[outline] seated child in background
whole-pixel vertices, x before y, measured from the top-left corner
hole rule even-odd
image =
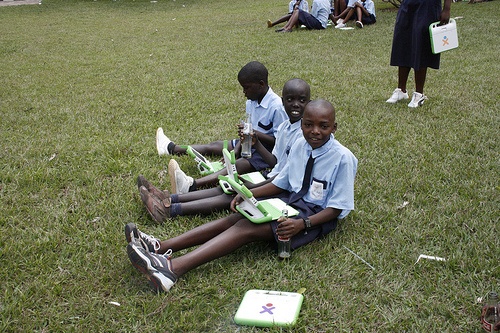
[[[299,8],[307,12],[309,12],[309,6],[307,0],[291,0],[289,3],[289,9],[288,13],[290,14],[293,12],[295,5],[298,5],[298,9]]]
[[[252,61],[242,67],[238,74],[238,81],[243,88],[243,92],[247,98],[246,105],[246,112],[250,117],[254,131],[262,143],[270,152],[273,148],[275,139],[274,136],[279,125],[287,118],[283,108],[281,98],[274,92],[268,84],[268,70],[264,65],[256,61]],[[186,150],[185,146],[177,145],[168,138],[161,127],[156,131],[156,144],[159,156],[164,155],[185,154]],[[213,155],[222,156],[222,150],[224,146],[224,141],[218,141],[207,144],[195,145],[190,146],[203,155]],[[260,158],[260,154],[255,154],[255,158],[245,160],[241,168],[246,168],[245,172],[249,172],[263,169],[268,166]],[[239,157],[240,145],[239,140],[230,140],[228,147],[229,151],[235,149]]]
[[[178,236],[162,241],[139,231],[133,222],[126,225],[125,232],[128,243],[127,254],[133,266],[146,275],[152,286],[158,291],[168,291],[176,283],[177,279],[193,269],[211,261],[229,254],[249,243],[261,241],[265,241],[276,244],[278,236],[291,239],[292,249],[296,249],[328,234],[336,228],[338,219],[345,218],[354,207],[354,181],[358,162],[355,156],[335,139],[333,134],[337,127],[334,107],[326,100],[316,100],[308,103],[305,108],[301,126],[303,136],[291,148],[287,163],[272,182],[251,190],[255,197],[280,197],[300,212],[298,216],[255,225],[238,213],[201,225]],[[230,205],[232,209],[243,200],[238,194]],[[194,247],[191,251],[177,252]],[[309,177],[305,177],[307,169]],[[173,257],[173,252],[179,255]]]
[[[317,30],[321,30],[326,28],[331,11],[331,5],[330,0],[313,0],[311,12],[309,13],[300,9],[296,7],[293,12],[288,19],[288,21],[284,27],[275,31],[278,32],[291,32],[294,27],[299,27],[303,25],[310,30],[314,29]]]
[[[309,12],[309,6],[307,0],[291,0],[289,4],[289,9],[288,14],[273,22],[270,20],[267,21],[268,28],[270,28],[277,24],[282,23],[288,21],[292,14],[294,9],[296,7],[306,12]]]
[[[347,7],[340,15],[334,18],[334,23],[336,19],[337,24],[334,28],[341,28],[346,27],[346,22],[348,22],[351,18],[356,19],[355,23],[358,28],[363,28],[364,24],[368,24],[367,25],[376,23],[375,6],[374,2],[371,0],[349,0]],[[356,13],[356,17],[352,16]]]
[[[224,209],[228,209],[234,195],[225,194],[220,186],[208,189],[191,192],[184,194],[171,194],[167,191],[161,191],[149,183],[143,176],[139,176],[137,182],[141,198],[148,212],[156,222],[161,223],[167,219],[178,216],[198,214],[207,214]],[[251,187],[259,186],[272,180],[286,164],[287,157],[291,147],[298,138],[302,137],[301,120],[305,105],[310,101],[310,86],[304,81],[300,79],[291,79],[285,83],[282,92],[282,97],[284,108],[289,118],[280,125],[276,134],[276,142],[271,154],[264,148],[255,135],[253,137],[253,147],[262,152],[263,158],[274,167],[267,176],[267,180]]]
[[[333,24],[335,24],[335,17],[339,17],[340,13],[342,13],[345,9],[347,7],[347,3],[346,0],[333,0],[331,1],[333,10],[332,11],[329,17],[332,21]]]

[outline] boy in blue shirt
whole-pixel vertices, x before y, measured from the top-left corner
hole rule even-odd
[[[275,141],[275,136],[278,126],[287,119],[281,99],[271,88],[268,84],[268,72],[265,66],[259,62],[253,61],[244,66],[238,73],[238,80],[247,99],[246,104],[246,113],[250,118],[253,130],[259,140],[269,152],[273,149]],[[182,146],[177,145],[168,138],[164,133],[162,128],[158,128],[156,135],[156,142],[158,154],[162,155],[185,154],[187,149]],[[238,158],[236,165],[240,173],[246,173],[263,170],[269,167],[260,154],[257,152],[247,159],[243,158]],[[224,145],[224,141],[217,141],[209,144],[201,145],[192,145],[190,146],[203,155],[215,155],[222,156],[222,150]],[[239,152],[241,147],[240,140],[231,140],[228,145],[228,150],[235,150],[237,157],[239,157]],[[169,163],[169,173],[171,177],[175,177],[176,161]],[[197,184],[188,179],[187,188],[195,189]],[[224,168],[219,174],[225,174]],[[172,182],[171,186],[175,186],[175,182]],[[184,188],[183,193],[188,191]],[[174,191],[177,192],[176,187]]]
[[[261,63],[256,61],[252,61],[243,66],[238,74],[238,81],[243,88],[243,92],[247,98],[246,105],[246,112],[251,118],[253,129],[256,133],[260,141],[271,151],[274,144],[274,135],[278,127],[286,118],[281,99],[271,88],[268,84],[268,69]],[[166,155],[185,154],[186,150],[185,146],[177,145],[168,138],[161,127],[157,129],[156,138],[156,142],[157,150],[159,155]],[[222,151],[224,143],[223,140],[207,144],[195,145],[190,146],[203,155],[211,155],[222,156]],[[238,140],[230,140],[228,149],[232,150],[236,148],[238,150],[239,144]]]
[[[161,223],[168,218],[179,216],[195,214],[208,214],[221,209],[227,209],[234,196],[225,194],[220,186],[208,189],[196,191],[184,194],[171,194],[166,191],[160,191],[148,182],[143,176],[139,176],[137,182],[141,198],[148,212],[156,222]],[[274,167],[267,175],[267,180],[251,187],[259,186],[266,182],[270,182],[286,164],[287,157],[291,147],[298,138],[302,137],[301,120],[305,105],[310,101],[310,87],[305,81],[295,78],[286,82],[282,91],[282,99],[284,107],[289,119],[283,122],[278,128],[275,145],[271,154],[263,145],[254,134],[253,139],[253,148],[260,153],[266,162]]]
[[[355,23],[358,28],[363,28],[365,23],[367,25],[376,23],[375,6],[374,2],[371,0],[349,0],[347,7],[338,17],[334,17],[334,23],[336,19],[338,19],[337,24],[334,28],[341,28],[346,27],[346,24],[355,14],[357,19]]]
[[[291,0],[289,4],[289,10],[288,14],[273,22],[270,20],[267,21],[267,25],[269,29],[277,24],[285,22],[289,20],[295,8],[298,8],[306,12],[309,12],[309,6],[307,1],[305,0]]]
[[[254,224],[238,213],[201,225],[179,236],[158,243],[156,253],[152,253],[139,236],[137,228],[126,230],[131,238],[126,251],[133,266],[146,275],[154,288],[158,291],[168,291],[182,275],[199,266],[228,254],[247,244],[258,241],[276,242],[278,236],[292,239],[292,248],[297,248],[325,235],[335,229],[338,218],[344,218],[354,207],[354,180],[357,169],[357,159],[350,151],[335,140],[333,134],[337,127],[334,107],[326,100],[314,100],[306,105],[301,125],[303,137],[292,146],[287,164],[272,182],[251,190],[255,197],[281,197],[300,212],[299,216],[268,223]],[[172,258],[172,253],[197,246],[194,250]],[[242,199],[237,195],[231,204],[232,210]],[[305,170],[309,170],[310,177],[305,177]],[[305,190],[306,194],[295,199]],[[302,184],[304,179],[310,179]]]
[[[312,4],[311,12],[309,13],[304,11],[300,9],[296,6],[292,14],[283,28],[276,30],[278,32],[291,32],[293,28],[298,26],[303,25],[310,30],[314,29],[317,30],[321,30],[326,28],[331,11],[331,5],[330,0],[314,0]]]

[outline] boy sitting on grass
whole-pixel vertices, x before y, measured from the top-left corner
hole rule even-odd
[[[335,28],[342,28],[346,27],[346,23],[355,15],[356,15],[355,19],[357,19],[355,23],[358,28],[363,28],[365,23],[367,25],[376,23],[375,8],[375,3],[371,0],[350,0],[348,4],[346,9],[338,16],[334,16],[334,21],[338,22]]]
[[[254,224],[238,213],[206,223],[178,236],[160,242],[156,239],[139,231],[134,224],[128,224],[125,228],[126,238],[130,240],[127,249],[128,256],[133,266],[146,275],[153,287],[158,291],[168,291],[182,275],[199,266],[228,254],[247,244],[258,241],[276,242],[278,235],[284,238],[291,238],[293,250],[326,235],[336,228],[337,220],[345,217],[354,207],[354,180],[357,169],[357,159],[350,151],[333,138],[336,127],[334,106],[324,100],[314,100],[306,105],[301,126],[303,135],[291,148],[287,164],[272,182],[251,190],[255,197],[280,197],[300,212],[298,216],[268,223]],[[177,257],[172,257],[173,253],[196,246],[193,250]],[[238,194],[231,203],[232,209],[243,200]],[[152,253],[148,243],[154,241],[159,245]]]
[[[137,183],[142,200],[148,212],[156,222],[161,223],[167,219],[178,216],[198,214],[207,214],[224,209],[228,209],[234,195],[225,194],[220,186],[182,194],[171,194],[166,191],[161,191],[149,183],[143,176],[139,176]],[[276,135],[276,141],[272,154],[266,150],[254,134],[253,139],[253,148],[260,153],[266,162],[275,167],[266,175],[267,180],[263,182],[270,182],[286,164],[287,157],[291,147],[298,138],[302,137],[301,120],[305,105],[310,101],[310,85],[300,79],[291,79],[285,83],[282,92],[282,99],[284,107],[289,119],[283,122],[278,128]],[[214,174],[203,178],[213,181],[204,185],[218,185],[218,178]],[[251,187],[263,184],[259,183]],[[184,173],[180,171],[186,177]]]
[[[281,99],[271,88],[268,84],[268,70],[264,65],[256,61],[252,61],[242,67],[238,74],[238,80],[247,99],[246,106],[246,113],[250,118],[253,130],[264,147],[269,151],[273,149],[275,141],[275,134],[279,125],[287,119]],[[158,154],[163,155],[185,154],[186,150],[185,146],[177,145],[168,138],[164,133],[162,128],[158,128],[156,135],[156,143]],[[269,167],[258,152],[252,152],[252,157],[247,159],[239,158],[236,163],[237,168],[241,173],[245,173],[263,170]],[[218,141],[207,144],[195,145],[190,146],[203,155],[213,155],[222,156],[222,150],[224,146],[224,141]],[[239,140],[234,139],[228,142],[228,150],[235,150],[238,158],[241,144]],[[175,168],[168,168],[173,170],[169,174],[175,174]],[[189,186],[194,188],[197,184],[189,184]],[[225,174],[224,168],[221,173]]]

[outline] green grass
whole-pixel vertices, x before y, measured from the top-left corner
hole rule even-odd
[[[389,66],[390,49],[396,10],[378,1],[377,24],[358,31],[302,31],[280,35],[265,27],[265,20],[280,17],[286,10],[286,1],[244,0],[78,1],[44,0],[42,5],[0,7],[1,34],[0,39],[0,268],[0,331],[67,332],[160,332],[480,332],[479,316],[481,305],[475,300],[491,290],[500,291],[499,190],[499,79],[497,24],[500,11],[497,1],[472,5],[465,2],[452,3],[452,16],[464,16],[458,20],[460,47],[443,55],[440,71],[430,70],[425,90],[430,99],[421,109],[409,110],[405,103],[389,105],[384,102],[396,86],[396,69]],[[127,222],[136,222],[142,230],[162,238],[182,232],[214,217],[182,217],[157,226],[149,219],[138,197],[135,180],[140,173],[159,186],[169,188],[166,166],[169,158],[158,158],[154,145],[155,128],[161,126],[178,143],[200,143],[234,137],[234,124],[243,117],[244,97],[236,79],[239,68],[252,59],[262,61],[270,70],[270,84],[278,93],[286,80],[298,76],[311,84],[313,98],[326,98],[337,107],[338,139],[360,159],[356,185],[356,209],[329,237],[297,250],[288,264],[277,261],[271,249],[261,244],[248,246],[186,274],[168,294],[152,294],[144,277],[132,268],[126,255],[123,228]],[[256,288],[294,291],[302,287],[308,288],[298,322],[293,329],[259,329],[234,325],[233,317],[245,291]],[[414,265],[420,253],[448,258],[446,262],[422,261]],[[196,175],[195,165],[188,157],[180,157],[181,167]],[[375,267],[373,271],[344,248],[349,248]]]

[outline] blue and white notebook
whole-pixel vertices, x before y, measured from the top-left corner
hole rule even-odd
[[[304,298],[301,293],[264,290],[253,289],[246,292],[234,318],[235,323],[242,325],[262,327],[283,326],[291,326],[296,323]]]

